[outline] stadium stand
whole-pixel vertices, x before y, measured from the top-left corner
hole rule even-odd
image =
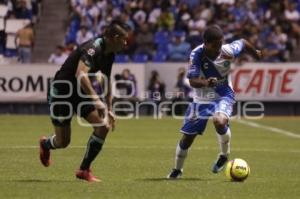
[[[264,61],[269,62],[281,62],[290,61],[293,52],[297,49],[299,38],[299,1],[272,1],[268,0],[264,1],[245,1],[239,0],[223,1],[219,0],[209,1],[170,1],[166,0],[154,1],[135,0],[115,1],[97,0],[93,1],[71,0],[71,19],[68,31],[65,38],[65,43],[71,42],[75,42],[76,35],[81,25],[87,26],[96,35],[101,33],[101,28],[111,20],[118,17],[132,27],[135,37],[142,31],[143,24],[149,24],[149,30],[154,34],[153,43],[156,45],[152,56],[158,52],[168,52],[167,46],[171,43],[171,35],[179,31],[185,32],[186,36],[185,41],[189,43],[193,48],[202,42],[199,36],[207,25],[214,23],[220,24],[224,30],[226,42],[229,42],[239,37],[243,37],[248,39],[260,48],[264,47],[276,49],[270,52],[266,50],[266,57]],[[139,48],[134,36],[133,41],[134,50],[126,52],[133,61],[135,49]],[[251,59],[248,57],[242,57],[241,61]],[[273,13],[281,13],[276,15]]]
[[[145,53],[139,50],[138,36],[143,30],[143,26],[147,24],[146,30],[154,35],[153,44],[146,53],[150,60],[154,59],[155,55],[161,52],[168,53],[167,45],[171,43],[171,37],[175,32],[182,31],[186,34],[185,40],[193,48],[201,43],[201,34],[206,26],[213,23],[219,24],[223,29],[227,43],[241,36],[251,41],[259,48],[275,49],[271,51],[266,49],[266,62],[282,62],[298,60],[300,56],[299,39],[300,31],[299,20],[300,2],[293,0],[276,1],[266,0],[262,1],[224,0],[203,1],[179,0],[175,1],[163,0],[156,1],[134,0],[126,0],[122,1],[116,0],[109,1],[105,0],[69,0],[67,4],[61,4],[59,0],[2,0],[0,4],[0,54],[7,56],[16,56],[16,51],[13,45],[14,35],[4,27],[10,24],[9,20],[28,19],[35,25],[36,40],[33,55],[35,62],[46,62],[56,45],[67,45],[71,43],[79,44],[76,40],[80,27],[86,27],[95,36],[100,35],[108,22],[115,18],[119,18],[127,23],[133,30],[129,48],[125,53],[131,58],[127,61],[134,61],[134,53]],[[244,56],[239,61],[252,61],[249,57]],[[57,32],[49,37],[49,32]],[[67,23],[67,28],[63,25]]]
[[[1,36],[0,43],[0,53],[6,57],[17,57],[18,42],[16,38],[18,31],[25,27],[30,23],[34,24],[37,23],[41,7],[41,0],[15,0],[17,1],[9,0],[4,0],[0,2],[0,32]]]

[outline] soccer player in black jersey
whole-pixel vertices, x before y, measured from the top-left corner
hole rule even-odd
[[[112,109],[112,104],[110,78],[112,66],[115,54],[126,47],[129,29],[127,25],[119,21],[112,21],[107,27],[103,36],[90,40],[84,43],[71,53],[63,65],[56,73],[48,93],[48,100],[50,107],[51,118],[55,131],[53,135],[47,138],[43,136],[40,140],[40,159],[42,164],[47,167],[50,165],[50,150],[55,149],[63,148],[67,147],[70,142],[71,131],[70,124],[74,112],[93,126],[93,132],[88,141],[86,152],[79,169],[76,173],[77,178],[86,180],[90,182],[97,182],[101,180],[92,175],[90,168],[91,163],[99,153],[104,143],[106,137],[110,129],[114,129],[115,118]],[[92,85],[91,76],[99,71],[107,78],[108,82],[105,97],[105,103],[100,99]]]

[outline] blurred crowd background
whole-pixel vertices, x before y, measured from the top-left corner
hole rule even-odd
[[[230,42],[239,38],[246,38],[258,48],[264,50],[265,57],[262,61],[269,62],[289,62],[295,51],[299,46],[300,31],[299,22],[300,0],[283,0],[279,1],[269,0],[160,0],[153,1],[137,0],[70,0],[61,2],[69,4],[68,17],[65,22],[66,27],[65,34],[60,43],[55,44],[56,48],[52,55],[49,54],[49,62],[59,64],[63,62],[69,53],[78,45],[94,37],[101,35],[106,25],[112,20],[117,18],[127,23],[132,29],[128,43],[128,48],[121,54],[116,57],[117,62],[142,62],[153,61],[157,62],[172,61],[187,61],[191,50],[196,46],[202,43],[202,32],[209,24],[217,24],[221,26],[224,32],[225,42]],[[0,3],[7,6],[8,11],[4,19],[28,19],[32,24],[27,26],[27,31],[19,32],[15,36],[21,40],[25,37],[27,41],[19,44],[18,46],[28,51],[34,46],[34,26],[39,23],[39,14],[48,8],[40,6],[43,0],[1,0]],[[1,30],[0,49],[2,54],[7,55],[6,40],[7,34]],[[245,61],[253,61],[250,57],[243,55],[238,59],[238,63]],[[45,48],[54,48],[54,46],[45,46]],[[24,61],[30,62],[30,59]]]

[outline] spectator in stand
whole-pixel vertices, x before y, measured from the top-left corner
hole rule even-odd
[[[125,10],[125,12],[121,13],[120,17],[122,21],[128,25],[131,29],[131,30],[135,30],[135,25],[133,21],[134,20],[131,20],[129,13],[128,14]]]
[[[142,24],[142,25],[136,36],[136,45],[137,47],[135,51],[135,54],[147,54],[150,58],[153,54],[154,48],[153,39],[154,41],[154,36],[152,32],[150,31],[149,26],[146,22],[145,24]]]
[[[145,24],[147,16],[147,14],[144,9],[142,4],[141,7],[140,6],[136,12],[135,12],[133,16],[133,20],[134,20],[138,27],[143,26],[141,25]]]
[[[81,24],[87,26],[89,30],[94,31],[92,32],[96,31],[97,23],[98,25],[98,20],[99,14],[100,16],[99,10],[96,5],[93,1],[94,0],[86,0],[84,6],[79,6],[77,7],[77,11],[80,15],[81,19]]]
[[[137,85],[135,76],[131,73],[129,69],[124,69],[121,74],[116,74],[115,77],[116,84],[114,85],[116,86],[115,91],[115,95],[113,99],[113,103],[118,102],[127,102],[125,103],[120,103],[115,106],[120,110],[122,108],[128,108],[128,107],[127,103],[131,103],[131,104],[134,108],[136,104],[139,100],[137,97]],[[122,111],[117,111],[118,114],[126,115],[129,113]]]
[[[292,21],[298,22],[300,18],[300,16],[299,12],[296,8],[296,4],[294,3],[291,3],[287,4],[285,9],[284,11],[284,15],[287,20]]]
[[[161,8],[161,13],[159,17],[157,22],[159,31],[160,30],[167,30],[172,31],[174,28],[175,23],[175,19],[173,13],[169,11],[169,6],[170,5],[166,4]]]
[[[32,9],[32,16],[33,14],[32,22],[35,24],[37,22],[39,15],[39,2],[40,4],[42,0],[31,0],[31,4],[32,8],[31,11]]]
[[[125,93],[126,93],[125,95],[133,97],[137,97],[137,84],[135,76],[134,76],[129,69],[124,69],[121,74],[121,80],[125,81],[124,82],[123,84],[126,91]]]
[[[21,0],[17,2],[17,4],[14,14],[15,12],[14,16],[15,15],[17,19],[27,19],[32,20],[32,10],[28,9],[26,0]]]
[[[159,73],[155,70],[151,72],[151,75],[148,86],[149,95],[149,99],[152,101],[154,101],[157,105],[165,99],[165,84],[160,80]]]
[[[276,25],[273,30],[273,39],[276,44],[277,42],[278,48],[279,48],[281,52],[281,56],[280,57],[282,61],[286,61],[288,60],[290,56],[289,51],[286,51],[287,47],[288,40],[287,35],[282,30],[281,26],[277,25]]]
[[[89,30],[97,34],[101,34],[104,27],[114,18],[119,17],[129,25],[134,28],[135,35],[137,35],[142,31],[141,27],[146,23],[149,27],[149,31],[154,33],[161,31],[165,31],[169,33],[174,31],[184,31],[187,36],[186,40],[193,48],[203,42],[201,36],[205,27],[212,23],[220,25],[224,31],[224,38],[226,42],[230,42],[240,37],[244,37],[251,40],[260,47],[267,41],[267,37],[270,33],[271,27],[278,25],[282,28],[282,33],[286,34],[289,39],[286,46],[284,54],[291,54],[300,42],[300,24],[299,26],[300,14],[296,7],[300,7],[300,1],[293,0],[273,1],[268,0],[262,1],[253,0],[249,1],[237,0],[216,0],[212,1],[186,0],[161,0],[157,1],[135,0],[115,0],[111,1],[103,0],[89,0],[87,4],[84,2],[88,0],[70,0],[73,8],[73,12],[86,17],[81,17],[78,23],[82,25],[87,25],[87,18],[94,26],[88,26]],[[131,38],[130,46],[126,51],[130,56],[134,53],[136,48],[134,38]],[[163,49],[158,44],[155,50],[159,52]],[[257,37],[251,33],[258,32],[262,34]],[[246,57],[252,59],[250,56],[241,56],[241,58]],[[98,16],[97,21],[94,15]],[[75,30],[79,29],[79,25]],[[92,7],[97,7],[97,10]],[[289,61],[289,58],[284,59]],[[97,27],[95,30],[95,23]]]
[[[155,29],[156,25],[157,27],[158,20],[161,14],[161,9],[157,2],[156,3],[151,12],[149,13],[148,22],[151,28]]]
[[[97,6],[102,16],[106,15],[105,14],[105,13],[107,6],[107,0],[97,0],[96,2],[96,6]]]
[[[264,13],[264,12],[263,8],[259,7],[258,6],[256,2],[257,1],[252,1],[249,6],[249,10],[247,14],[247,16],[250,21],[253,25],[258,26],[262,23],[263,23]]]
[[[173,40],[168,46],[168,60],[173,61],[187,61],[187,60],[189,56],[188,56],[191,50],[191,45],[183,40],[185,40],[184,32],[175,32],[174,35]]]
[[[245,19],[247,13],[246,11],[244,2],[243,2],[239,0],[237,0],[234,5],[234,6],[231,7],[227,10],[234,15],[235,21],[242,23]]]
[[[264,52],[264,56],[263,61],[270,62],[276,62],[280,61],[281,54],[280,48],[276,42],[275,40],[274,42],[272,35],[270,34],[267,38],[265,45]]]
[[[235,0],[216,0],[216,4],[220,4],[233,5],[235,2]]]
[[[65,61],[68,56],[69,55],[64,52],[64,47],[60,45],[59,44],[56,48],[55,53],[52,53],[50,56],[48,60],[48,63],[50,63],[58,65],[62,65]]]
[[[172,100],[173,104],[177,102],[181,102],[177,104],[176,103],[175,110],[176,115],[180,114],[181,116],[185,111],[185,110],[187,107],[187,105],[182,103],[183,102],[189,102],[191,101],[191,97],[192,89],[186,76],[186,69],[182,67],[178,69],[177,81],[175,86],[176,90],[174,98]]]
[[[32,26],[32,24],[28,24],[28,25],[18,31],[16,35],[16,46],[18,46],[18,51],[19,61],[22,63],[31,63],[32,49],[34,45],[34,34]]]
[[[178,11],[176,15],[175,26],[175,30],[188,32],[188,22],[191,18],[190,9],[189,11],[188,4],[186,3],[181,3],[180,5],[179,3]]]
[[[92,32],[90,31],[89,30],[86,26],[81,26],[80,30],[77,32],[76,37],[76,43],[79,45],[93,38],[94,37]]]

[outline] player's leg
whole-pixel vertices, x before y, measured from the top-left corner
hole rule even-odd
[[[194,140],[197,135],[198,134],[187,135],[189,134],[183,134],[179,142],[176,147],[175,156],[175,163],[174,167],[170,173],[167,177],[169,179],[174,179],[179,178],[182,174],[183,170],[183,166],[186,158],[188,154],[188,151]]]
[[[42,164],[47,167],[50,165],[50,150],[61,148],[64,148],[68,146],[70,142],[70,138],[71,132],[70,125],[66,125],[64,126],[54,126],[55,132],[54,134],[48,137],[48,138],[44,136],[41,138],[40,139],[40,159]]]
[[[64,99],[54,98],[52,96],[50,101],[49,99],[50,107],[50,115],[54,128],[55,131],[53,135],[52,135],[47,138],[43,136],[40,140],[40,159],[42,164],[46,167],[50,165],[50,150],[53,149],[59,148],[63,148],[67,147],[70,142],[71,129],[70,126],[71,121],[73,113],[73,108],[71,103]]]
[[[81,165],[80,168],[84,170],[89,169],[92,162],[101,150],[106,138],[109,128],[105,122],[103,118],[101,118],[96,110],[92,112],[86,117],[86,119],[91,125],[96,124],[93,128],[93,132],[89,139],[88,143],[87,144],[87,150]]]
[[[195,138],[198,134],[202,134],[206,126],[208,117],[207,118],[207,113],[205,110],[209,107],[207,106],[202,106],[195,104],[191,104],[187,110],[185,116],[185,118],[184,123],[181,129],[181,131],[183,134],[181,139],[177,145],[175,155],[175,163],[174,167],[171,172],[167,177],[169,179],[176,179],[182,175],[184,162],[188,154],[188,151],[193,142]]]
[[[106,138],[107,134],[109,131],[109,127],[104,118],[100,117],[98,111],[94,110],[88,114],[85,118],[92,126],[93,124],[93,132],[89,139],[87,144],[87,148],[79,170],[76,173],[76,177],[82,179],[93,182],[96,182],[101,181],[92,175],[90,168],[92,163],[101,150]]]
[[[220,154],[219,152],[218,158],[215,162],[212,169],[213,173],[217,173],[223,169],[228,159],[230,152],[230,148],[231,132],[229,126],[229,118],[232,112],[232,108],[233,104],[230,101],[226,100],[222,100],[218,103],[215,114],[213,116],[213,121],[216,131],[216,133],[220,149]]]

